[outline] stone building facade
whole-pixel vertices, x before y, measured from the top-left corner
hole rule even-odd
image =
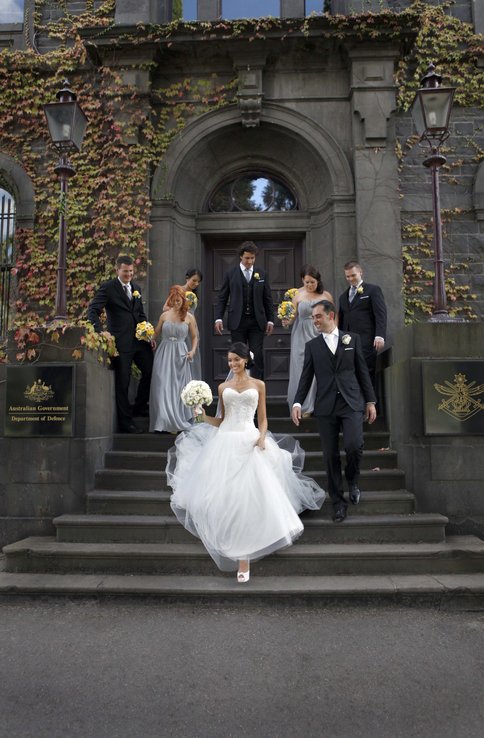
[[[179,28],[168,38],[142,32],[170,22],[180,5],[166,0],[117,0],[111,9],[112,24],[102,29],[86,28],[83,35],[91,66],[115,68],[127,90],[136,88],[147,116],[159,116],[162,106],[155,91],[189,80],[216,80],[218,85],[233,86],[233,103],[191,117],[158,162],[154,161],[149,184],[151,204],[148,242],[149,264],[146,280],[150,318],[155,321],[171,284],[182,281],[186,268],[199,267],[204,273],[199,314],[206,376],[215,382],[223,375],[227,340],[212,335],[213,305],[222,272],[236,259],[236,245],[249,237],[260,245],[262,263],[269,272],[276,302],[288,287],[298,283],[300,264],[310,261],[320,269],[326,287],[337,297],[344,288],[343,264],[353,257],[362,262],[367,279],[382,285],[389,307],[389,341],[405,323],[404,248],[418,246],[410,226],[424,222],[429,229],[431,206],[430,176],[422,164],[423,154],[415,142],[409,113],[398,111],[395,73],[406,48],[414,41],[411,33],[380,35],[377,40],[362,39],[350,23],[342,33],[323,32],[328,17],[339,15],[357,19],[359,13],[401,12],[413,3],[402,0],[332,0],[326,4],[291,0],[256,4],[261,12],[303,21],[312,10],[329,13],[306,29],[274,27],[263,33],[223,33],[223,18],[233,18],[234,3],[215,0],[181,3],[181,12],[200,21],[200,32]],[[480,320],[484,303],[484,165],[479,165],[484,149],[484,115],[480,109],[456,106],[453,112],[448,171],[442,173],[442,208],[452,213],[445,225],[445,259],[457,286],[468,287],[470,312]],[[68,14],[74,15],[102,7],[102,0],[35,3],[25,0],[23,22],[0,25],[0,48],[35,49],[41,56],[60,43],[45,30]],[[18,223],[35,228],[35,194],[18,158],[3,150],[0,132],[0,180],[2,188],[14,198]],[[289,336],[279,327],[266,349],[269,387],[276,393],[283,392],[287,377]],[[223,205],[225,195],[240,186],[280,188],[289,195],[284,205]],[[479,0],[458,0],[447,11],[474,28],[476,33],[484,32],[484,14]],[[144,134],[140,129],[126,139],[126,146],[135,145]],[[423,268],[432,269],[432,256],[422,255]],[[431,300],[427,279],[422,298]],[[215,24],[207,37],[207,22]]]

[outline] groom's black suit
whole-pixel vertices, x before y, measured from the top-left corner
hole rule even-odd
[[[263,379],[263,340],[268,322],[274,322],[274,310],[271,290],[266,273],[254,266],[251,280],[248,284],[239,265],[226,272],[219,293],[215,316],[215,320],[222,320],[228,303],[227,320],[227,326],[231,333],[232,342],[240,341],[248,344],[254,355],[254,366],[251,370],[251,375],[256,378]]]
[[[315,376],[317,388],[313,415],[318,419],[321,440],[325,458],[328,477],[328,491],[334,506],[346,505],[343,495],[343,486],[339,446],[339,432],[342,427],[346,459],[345,476],[348,483],[357,485],[358,481],[360,459],[363,451],[363,420],[366,403],[374,403],[376,399],[366,363],[363,355],[359,335],[352,333],[343,334],[340,330],[336,354],[332,353],[322,334],[306,343],[303,368],[294,401],[302,405]],[[350,340],[344,344],[342,340],[342,336],[349,336]]]
[[[139,297],[128,298],[119,279],[115,278],[102,284],[94,296],[88,308],[88,319],[98,333],[103,329],[99,318],[104,308],[107,316],[107,329],[115,338],[119,356],[114,359],[116,403],[120,430],[125,430],[132,424],[132,413],[128,398],[128,390],[131,372],[131,365],[133,361],[141,371],[141,377],[135,402],[135,410],[146,411],[148,403],[153,361],[153,352],[149,343],[137,340],[135,336],[137,324],[147,320],[143,306],[140,287],[131,281],[132,294],[139,292]]]

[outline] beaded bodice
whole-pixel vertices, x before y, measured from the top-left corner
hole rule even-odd
[[[255,388],[249,388],[240,393],[231,388],[227,387],[223,390],[223,399],[225,412],[224,419],[219,430],[226,431],[236,430],[239,431],[245,429],[248,425],[254,427],[254,415],[258,404],[259,394]]]

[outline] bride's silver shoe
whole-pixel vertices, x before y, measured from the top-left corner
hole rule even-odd
[[[245,583],[249,581],[250,577],[250,564],[249,567],[246,572],[238,570],[237,575],[237,582],[241,583]]]

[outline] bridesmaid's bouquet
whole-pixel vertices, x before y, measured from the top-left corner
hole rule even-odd
[[[212,393],[210,387],[206,382],[198,380],[192,380],[184,387],[181,393],[181,400],[185,406],[193,408],[196,422],[200,421],[200,417],[202,412],[201,407],[203,405],[210,405],[213,399]]]
[[[283,299],[285,301],[292,301],[293,298],[295,294],[299,291],[298,288],[289,288],[285,293]]]
[[[195,293],[191,291],[186,291],[185,293],[185,297],[188,303],[189,309],[190,310],[195,310],[198,304],[198,299]]]
[[[143,340],[149,342],[151,341],[154,335],[154,328],[152,324],[147,321],[142,322],[137,324],[136,331],[135,335],[137,340]]]
[[[279,304],[277,312],[278,317],[281,321],[285,321],[290,322],[294,319],[295,315],[295,308],[292,302],[288,300],[284,300]]]

